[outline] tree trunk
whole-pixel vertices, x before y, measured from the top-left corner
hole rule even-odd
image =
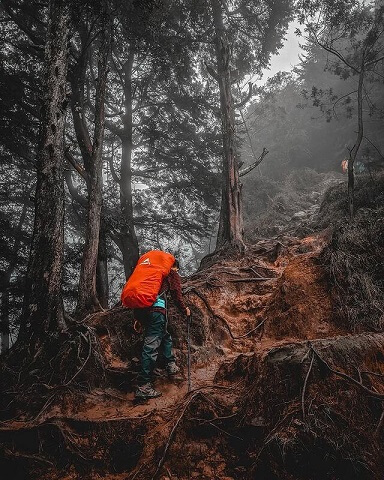
[[[21,244],[21,230],[24,224],[28,208],[26,202],[23,207],[17,227],[15,239],[10,260],[8,267],[4,273],[3,280],[1,284],[2,301],[1,308],[1,320],[0,324],[1,342],[1,354],[8,350],[10,345],[9,330],[9,310],[11,283],[12,275],[18,263],[18,254]]]
[[[1,320],[0,325],[1,347],[1,354],[3,354],[9,349],[10,345],[10,332],[9,311],[10,303],[9,299],[10,293],[8,288],[2,292],[1,303]]]
[[[89,32],[83,27],[80,27],[81,49],[78,59],[73,69],[71,76],[71,87],[72,91],[71,100],[71,108],[77,141],[81,152],[85,170],[88,172],[92,163],[92,144],[85,118],[84,111],[84,89],[87,65],[90,54],[88,39]]]
[[[68,53],[67,49],[69,10],[68,3],[63,0],[49,0],[48,28],[45,52],[44,93],[42,113],[41,139],[38,151],[37,182],[35,198],[35,218],[23,307],[23,321],[21,327],[21,335],[28,333],[35,334],[38,341],[43,335],[56,335],[67,328],[64,319],[61,291],[62,280],[63,248],[64,195],[63,180],[63,166],[64,160],[63,143],[66,97],[66,78]]]
[[[71,76],[72,95],[71,102],[71,106],[76,136],[79,147],[81,152],[84,165],[84,171],[77,169],[78,173],[82,176],[86,183],[87,187],[88,197],[90,192],[90,179],[92,175],[92,145],[88,127],[85,118],[85,111],[84,90],[86,75],[87,63],[90,56],[90,51],[88,43],[89,31],[83,26],[80,27],[81,47],[80,54]],[[104,228],[100,228],[98,256],[96,274],[96,289],[98,301],[103,308],[108,308],[109,291],[108,276],[108,268],[106,246],[106,232]],[[81,205],[85,204],[88,208],[88,202],[84,199],[79,199],[78,191],[74,196],[72,190],[70,189],[71,194],[77,199]]]
[[[364,130],[363,129],[363,94],[364,72],[365,74],[364,65],[364,54],[363,59],[359,75],[358,90],[357,89],[358,97],[358,107],[357,111],[358,115],[358,130],[356,142],[350,152],[348,164],[348,202],[349,218],[352,220],[354,216],[354,179],[355,181],[354,172],[354,163],[356,159],[363,137]]]
[[[103,308],[108,309],[109,291],[108,268],[108,260],[105,228],[101,226],[99,239],[98,258],[97,263],[96,280],[96,284],[97,296],[100,303]]]
[[[92,148],[92,157],[89,171],[90,175],[88,189],[88,206],[86,232],[82,263],[80,275],[78,301],[76,311],[76,317],[81,318],[90,313],[102,309],[97,297],[96,284],[96,273],[99,242],[101,211],[102,203],[102,148],[104,132],[105,114],[104,109],[106,89],[107,71],[108,58],[110,45],[110,32],[109,17],[106,10],[106,5],[104,2],[102,15],[101,38],[98,59],[98,75],[96,92],[94,136]]]
[[[132,111],[132,70],[134,59],[134,53],[130,52],[128,59],[124,65],[124,99],[125,113],[123,118],[122,151],[121,166],[120,189],[121,221],[120,239],[122,247],[122,254],[126,279],[130,276],[136,264],[139,257],[139,253],[138,242],[134,226],[134,218],[132,196],[132,175],[131,170],[132,148],[132,130],[133,126]]]
[[[222,14],[222,9],[220,0],[211,0],[215,32],[215,44],[217,64],[217,79],[219,84],[220,94],[220,103],[222,122],[223,152],[223,170],[222,201],[220,215],[220,220],[216,248],[217,249],[227,246],[237,249],[242,252],[245,248],[243,240],[243,225],[241,191],[241,186],[239,180],[239,169],[236,148],[235,120],[231,88],[230,67],[230,47],[227,40]]]

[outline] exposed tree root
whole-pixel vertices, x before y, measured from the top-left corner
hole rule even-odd
[[[236,387],[234,386],[229,387],[217,385],[211,385],[199,388],[192,391],[188,394],[189,396],[181,407],[181,412],[174,423],[171,429],[164,447],[162,455],[159,460],[154,474],[151,478],[151,480],[155,480],[157,479],[166,460],[167,454],[171,444],[174,439],[177,428],[180,426],[181,422],[185,416],[187,410],[190,405],[199,398],[203,398],[215,408],[217,407],[208,396],[207,398],[203,391],[210,390],[220,389],[229,391],[234,389]],[[212,422],[232,418],[234,418],[237,414],[221,416],[216,416],[212,419],[202,419],[190,418],[191,421],[195,420],[202,421],[209,424],[222,433],[233,436],[216,425]]]
[[[305,393],[307,384],[312,368],[314,360],[315,355],[313,351],[312,353],[310,365],[307,372],[304,383],[302,393],[302,400],[301,398],[302,406],[302,412],[303,420],[305,420]]]
[[[311,349],[316,356],[323,365],[326,366],[329,371],[336,375],[349,381],[358,386],[367,393],[371,396],[379,399],[384,400],[384,395],[370,389],[349,375],[342,372],[331,367],[324,359],[315,349],[311,344]]]
[[[297,342],[274,348],[265,355],[255,354],[255,358],[245,357],[240,365],[233,364],[234,373],[241,367],[248,381],[244,386],[240,417],[244,426],[266,433],[251,453],[254,462],[248,478],[310,478],[307,473],[317,468],[320,472],[316,478],[324,478],[332,470],[336,479],[379,479],[382,471],[383,459],[381,451],[384,416],[382,408],[384,395],[382,390],[383,360],[381,355],[384,339],[383,334],[361,334]],[[354,364],[358,365],[356,377],[353,372]],[[324,463],[318,464],[318,458],[324,458]],[[371,372],[365,379],[363,372]],[[231,376],[230,372],[226,372],[226,378]]]
[[[184,283],[194,318],[192,329],[195,389],[184,396],[187,386],[185,381],[177,386],[163,378],[157,380],[164,396],[147,404],[131,406],[138,344],[141,337],[133,333],[131,311],[120,308],[88,316],[85,323],[72,322],[68,335],[50,349],[50,362],[41,357],[45,349],[36,350],[29,369],[30,379],[25,377],[17,362],[7,365],[15,389],[24,389],[13,407],[14,422],[0,424],[1,453],[6,453],[8,465],[22,462],[31,478],[45,480],[64,478],[117,478],[135,480],[158,480],[166,477],[183,479],[276,478],[283,480],[337,478],[341,480],[381,480],[384,412],[382,408],[384,368],[382,355],[384,340],[383,334],[346,335],[332,324],[332,309],[324,308],[330,296],[322,282],[323,272],[310,255],[291,258],[284,253],[278,267],[269,269],[266,259],[255,260],[255,255],[270,255],[269,262],[282,253],[278,243],[255,246],[251,259],[239,256],[236,268],[234,258],[200,272]],[[175,341],[177,359],[181,366],[185,365],[185,319],[170,312],[170,330]],[[243,335],[235,336],[232,329],[248,330],[254,318],[256,326]],[[26,402],[27,415],[21,418],[21,401]],[[247,337],[251,340],[237,343],[231,341]],[[261,341],[255,332],[259,331],[264,335]]]
[[[230,280],[231,283],[237,283],[254,282],[259,282],[271,280],[276,278],[274,277],[252,277],[250,278],[246,278]]]
[[[239,340],[248,337],[252,333],[259,329],[265,322],[265,320],[263,320],[254,328],[246,333],[242,335],[238,336],[233,335],[232,331],[227,321],[223,317],[219,315],[214,312],[206,297],[202,293],[198,291],[193,286],[185,293],[193,293],[201,299],[205,305],[212,317],[218,319],[223,323],[227,330],[230,336],[234,340]]]
[[[165,461],[168,450],[171,443],[174,437],[175,432],[185,414],[187,407],[193,402],[195,398],[202,394],[200,392],[194,392],[190,397],[186,403],[182,407],[181,413],[174,424],[171,430],[164,448],[163,453],[157,465],[156,471],[152,477],[152,480],[156,479]]]
[[[28,411],[31,416],[29,421],[34,422],[43,416],[57,401],[62,400],[67,393],[71,393],[81,400],[82,392],[88,391],[94,386],[102,384],[105,376],[105,359],[99,344],[98,338],[94,330],[88,325],[78,324],[72,326],[72,330],[65,335],[58,339],[48,337],[37,349],[33,354],[32,360],[26,352],[26,347],[20,344],[15,346],[11,353],[8,363],[2,366],[2,373],[8,387],[2,398],[2,407],[6,418],[17,417],[19,412]],[[17,365],[19,370],[13,370],[9,365]]]

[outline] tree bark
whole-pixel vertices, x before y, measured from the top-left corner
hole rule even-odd
[[[103,225],[100,230],[99,246],[98,250],[96,287],[97,295],[100,305],[104,308],[108,308],[109,292],[108,265],[108,259],[106,243],[106,229]],[[68,169],[64,174],[64,175],[69,192],[72,198],[85,210],[88,208],[88,203],[85,197],[82,196],[72,182],[72,172]],[[67,158],[75,169],[83,178],[87,177],[86,172],[76,164],[74,159],[70,155],[68,151],[65,152]],[[104,216],[102,209],[101,216],[101,220],[102,226]]]
[[[63,167],[64,160],[63,139],[65,119],[67,62],[68,58],[67,46],[69,13],[68,3],[63,0],[50,0],[49,5],[47,38],[45,52],[44,93],[42,113],[41,136],[38,152],[37,181],[35,200],[35,218],[23,307],[23,320],[20,331],[21,337],[25,334],[35,335],[37,340],[48,334],[54,336],[66,329],[61,292],[63,259],[63,230],[64,208]]]
[[[134,53],[130,51],[128,59],[125,63],[123,71],[124,75],[124,100],[125,112],[123,118],[123,133],[121,137],[122,145],[120,188],[121,222],[120,237],[124,267],[126,279],[130,276],[136,264],[139,257],[139,253],[138,242],[134,226],[134,217],[132,197],[132,173],[131,169],[132,151],[132,130],[133,126],[132,109],[133,96],[132,89],[132,71],[134,59]]]
[[[222,9],[220,0],[211,0],[215,32],[215,45],[217,65],[217,80],[219,84],[220,96],[220,105],[222,121],[223,155],[223,168],[222,201],[221,205],[219,229],[217,239],[216,249],[227,247],[231,247],[243,252],[245,247],[243,239],[243,224],[241,190],[241,185],[239,179],[239,169],[236,145],[235,124],[235,119],[232,94],[231,89],[230,66],[230,47],[227,40],[225,28],[222,15]]]
[[[85,118],[84,112],[85,108],[84,95],[84,89],[87,65],[90,53],[89,47],[87,44],[88,33],[84,26],[80,27],[81,50],[77,61],[73,69],[71,76],[71,87],[72,91],[71,100],[71,108],[73,119],[75,132],[77,140],[82,156],[85,170],[89,172],[92,162],[92,144]],[[86,177],[83,178],[87,181]]]
[[[1,353],[3,353],[10,348],[10,339],[9,310],[11,283],[12,275],[18,263],[18,254],[21,244],[21,229],[24,224],[28,208],[27,203],[24,203],[23,208],[18,223],[10,261],[8,267],[5,272],[0,286],[0,290],[2,294],[1,315],[0,329],[1,337]]]
[[[85,106],[84,91],[86,76],[87,65],[90,55],[89,45],[87,44],[89,33],[85,27],[81,25],[80,29],[81,47],[79,57],[76,63],[71,76],[72,95],[71,102],[71,106],[76,136],[83,160],[84,168],[75,161],[67,149],[66,152],[66,157],[71,164],[84,180],[87,186],[88,198],[90,193],[90,180],[92,176],[92,166],[93,162],[92,151],[92,143],[85,117]],[[96,289],[98,301],[103,308],[107,308],[109,296],[108,273],[108,266],[106,248],[106,232],[105,228],[101,228],[100,232],[96,276]],[[88,201],[79,197],[78,192],[71,188],[71,184],[67,181],[72,196],[82,205],[88,206]]]
[[[79,319],[90,313],[101,309],[100,303],[97,297],[96,282],[96,273],[99,242],[102,199],[102,149],[104,133],[105,113],[105,102],[108,60],[110,45],[110,22],[105,1],[104,1],[101,23],[101,37],[98,58],[98,75],[96,93],[94,135],[92,147],[92,156],[89,171],[90,176],[88,188],[88,206],[86,232],[82,263],[80,275],[78,301],[76,309],[76,315]]]
[[[10,345],[10,327],[9,314],[10,302],[9,298],[10,294],[9,289],[2,292],[1,303],[1,310],[0,333],[1,340],[0,351],[2,355],[9,349]]]
[[[106,239],[106,233],[105,229],[102,224],[100,231],[98,253],[97,263],[96,278],[96,284],[97,296],[100,304],[104,309],[108,309],[109,291],[108,266],[107,244]]]

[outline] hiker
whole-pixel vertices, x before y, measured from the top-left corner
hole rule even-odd
[[[155,390],[152,384],[152,377],[155,364],[160,348],[166,361],[166,369],[168,376],[172,377],[177,374],[180,370],[176,363],[175,358],[172,352],[172,339],[167,329],[168,318],[167,317],[167,296],[170,295],[182,315],[190,316],[190,312],[189,308],[185,306],[182,296],[181,285],[181,280],[178,273],[179,265],[177,260],[175,260],[168,274],[164,279],[162,283],[156,300],[151,307],[143,308],[134,308],[134,317],[142,323],[144,330],[144,342],[141,357],[141,369],[138,377],[137,388],[135,395],[135,399],[144,399],[155,398],[161,395],[161,392]]]

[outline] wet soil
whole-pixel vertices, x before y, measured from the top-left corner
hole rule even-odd
[[[161,397],[139,404],[134,401],[134,364],[131,357],[139,352],[138,346],[127,354],[123,342],[131,342],[131,338],[118,337],[100,325],[111,324],[124,316],[124,312],[107,311],[93,319],[110,371],[114,371],[115,379],[108,387],[94,389],[75,403],[73,391],[32,420],[21,417],[2,423],[0,427],[4,470],[11,469],[13,478],[127,480],[156,478],[165,480],[200,479],[280,479],[345,478],[330,462],[329,472],[319,471],[322,477],[298,467],[295,475],[295,461],[303,455],[300,448],[290,450],[288,434],[295,438],[306,434],[309,449],[315,452],[311,466],[319,464],[318,455],[329,452],[329,446],[320,446],[321,433],[314,435],[315,427],[305,429],[301,422],[311,413],[306,398],[314,409],[322,392],[318,387],[326,376],[320,360],[314,360],[314,351],[336,351],[341,343],[353,335],[334,321],[332,301],[325,274],[319,259],[320,253],[329,240],[329,232],[325,231],[306,238],[282,237],[277,240],[263,241],[249,248],[244,256],[220,259],[183,282],[184,295],[193,313],[191,336],[192,367],[189,390],[187,378],[186,320],[171,311],[169,326],[174,338],[177,357],[183,372],[175,379],[159,375],[155,386],[163,393]],[[372,413],[364,421],[373,422],[378,442],[383,434],[381,402],[370,398],[371,406],[365,407]],[[366,387],[383,394],[384,359],[369,365],[377,376]],[[370,478],[364,469],[350,475],[347,462],[344,470],[351,478]],[[275,449],[285,449],[292,465],[287,465],[282,451],[277,455]],[[353,396],[355,390],[340,390],[340,397]],[[372,479],[379,478],[373,469],[368,466]],[[361,366],[367,357],[361,354]],[[313,391],[308,379],[312,375]],[[297,351],[303,357],[296,361]]]

